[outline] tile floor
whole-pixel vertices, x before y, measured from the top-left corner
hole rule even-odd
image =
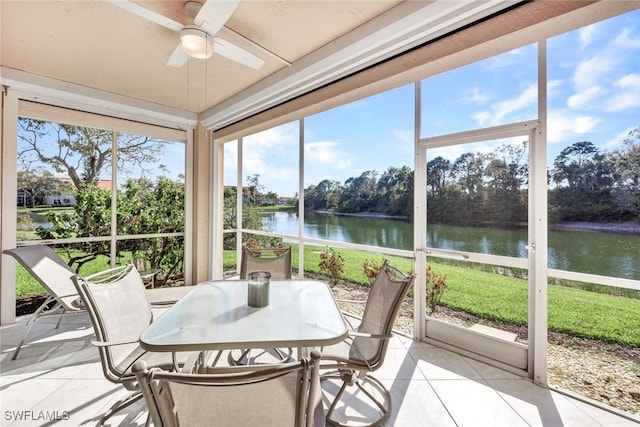
[[[640,420],[621,416],[538,386],[528,380],[445,350],[423,343],[417,343],[403,336],[395,336],[391,343],[385,364],[376,374],[391,392],[393,412],[385,426],[474,426],[508,427],[523,426],[640,426]],[[89,344],[94,335],[86,315],[65,317],[59,329],[55,329],[55,318],[40,320],[33,328],[17,360],[11,361],[11,356],[23,332],[27,318],[20,318],[16,324],[0,328],[0,426],[46,426],[50,425],[73,426],[95,425],[100,416],[116,401],[127,393],[123,387],[108,382],[103,378],[97,350]],[[110,419],[108,425],[143,426],[146,419],[145,404],[141,401]],[[346,412],[338,407],[337,414],[357,421],[372,409],[366,408]],[[335,384],[324,382],[325,403],[338,388]]]

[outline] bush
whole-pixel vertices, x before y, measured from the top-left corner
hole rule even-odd
[[[320,272],[329,276],[330,278],[329,282],[333,287],[344,273],[344,257],[334,249],[327,246],[320,254],[320,260],[319,264]]]

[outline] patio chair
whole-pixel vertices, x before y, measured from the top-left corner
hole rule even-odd
[[[22,347],[31,328],[40,318],[50,316],[59,316],[59,320],[56,325],[58,329],[63,316],[79,314],[86,312],[84,305],[78,295],[71,279],[76,273],[48,246],[39,245],[3,250],[4,254],[14,257],[44,288],[49,294],[45,300],[32,315],[27,324],[22,338],[12,356],[12,360],[16,359]]]
[[[255,248],[243,247],[240,270],[240,279],[246,280],[249,273],[255,271],[270,271],[272,280],[287,280],[292,278],[291,247]]]
[[[255,248],[251,248],[244,246],[242,252],[240,272],[240,280],[246,280],[249,273],[256,271],[268,271],[271,275],[271,280],[288,280],[292,278],[292,274],[291,247]],[[281,349],[274,348],[262,350],[264,354],[270,354],[274,356],[277,362],[283,363],[291,359],[293,353],[293,349],[283,350],[287,352],[287,355]],[[241,350],[241,354],[235,358],[236,352],[230,352],[230,360],[232,364],[238,365],[249,361],[250,349]]]
[[[139,400],[142,396],[137,380],[132,370],[133,363],[143,360],[149,366],[167,369],[179,369],[186,358],[179,359],[177,354],[145,352],[139,345],[139,337],[146,327],[153,322],[153,314],[144,284],[138,272],[131,263],[82,278],[73,275],[72,280],[78,293],[85,305],[95,332],[96,340],[92,344],[98,348],[104,376],[108,381],[123,385],[131,393],[114,404],[100,419],[99,426],[117,412]]]
[[[214,374],[170,373],[156,368],[148,369],[145,362],[137,362],[133,368],[148,406],[155,427],[200,426],[274,426],[319,427],[325,425],[319,383],[318,370],[319,352],[312,351],[310,357],[293,363],[255,367],[235,367],[240,371],[232,373]]]
[[[414,274],[407,275],[391,265],[385,260],[371,287],[369,295],[366,301],[361,323],[349,333],[343,342],[324,348],[320,368],[332,370],[321,375],[321,380],[336,379],[343,382],[327,412],[327,424],[338,426],[347,426],[333,418],[334,411],[347,386],[355,385],[370,402],[374,404],[377,411],[381,414],[379,418],[371,421],[368,426],[380,425],[389,417],[391,409],[391,398],[389,392],[382,383],[370,374],[383,364],[393,327],[404,299],[414,280]],[[382,398],[378,398],[367,389],[372,386],[376,394],[380,394]]]
[[[13,354],[12,360],[16,359],[22,347],[31,328],[40,318],[48,316],[61,316],[55,328],[59,327],[62,316],[85,313],[86,310],[77,292],[71,279],[76,273],[69,266],[51,247],[44,245],[33,245],[4,250],[3,253],[13,257],[40,283],[47,292],[48,296],[42,305],[36,310],[27,323],[23,337]],[[193,288],[191,285],[182,287],[175,287],[151,289],[147,290],[149,299],[153,305],[168,305],[173,304]]]

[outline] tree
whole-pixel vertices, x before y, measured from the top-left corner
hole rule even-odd
[[[612,154],[612,161],[614,165],[616,179],[614,185],[613,193],[615,202],[617,206],[621,211],[624,218],[635,219],[640,222],[640,126],[629,132],[628,136],[623,140],[623,147]]]
[[[151,234],[184,232],[184,184],[161,176],[155,182],[145,179],[129,179],[118,193],[116,230],[118,234]],[[94,183],[82,184],[76,195],[76,205],[73,213],[51,211],[46,216],[52,228],[38,228],[37,232],[42,239],[50,239],[109,236],[111,232],[111,191],[97,187]],[[131,252],[134,257],[142,253],[149,258],[152,267],[162,269],[165,280],[181,275],[184,252],[183,237],[163,237],[159,238],[123,240],[118,243],[118,252]],[[71,257],[71,265],[76,264],[80,265],[101,255],[110,256],[109,241],[95,241],[81,244],[84,254]]]
[[[585,188],[588,184],[589,176],[594,170],[594,165],[599,153],[597,148],[593,143],[586,141],[577,142],[563,149],[554,161],[554,167],[552,173],[553,180],[558,184],[566,182],[569,187],[574,188]]]
[[[457,202],[461,204],[449,206],[455,214],[456,222],[468,223],[469,222],[477,222],[485,216],[484,207],[484,197],[485,189],[483,180],[484,176],[486,157],[479,153],[465,153],[458,157],[454,162],[452,168],[452,172],[462,197],[458,198]]]
[[[526,186],[528,170],[526,154],[527,141],[519,145],[504,144],[498,147],[495,151],[488,155],[489,161],[485,169],[485,178],[488,185],[486,197],[486,206],[491,214],[492,220],[507,223],[514,223],[526,220],[527,216],[527,202]]]
[[[581,141],[563,149],[555,159],[552,174],[553,180],[559,185],[550,194],[551,204],[557,209],[558,219],[566,221],[596,221],[617,220],[620,216],[613,200],[612,188],[615,181],[614,166],[611,156],[600,153],[593,143],[585,141]]]
[[[110,131],[24,118],[20,118],[18,123],[19,131],[18,161],[28,170],[34,162],[50,167],[56,172],[68,175],[74,187],[79,190],[83,183],[96,183],[102,174],[110,170],[113,152],[113,133]],[[145,170],[145,165],[156,163],[163,150],[162,141],[142,136],[119,134],[117,143],[118,165],[123,171],[135,167]]]
[[[447,222],[445,218],[452,218],[451,214],[448,210],[449,204],[445,198],[449,185],[448,181],[452,171],[452,166],[450,161],[441,157],[437,157],[426,163],[427,176],[426,189],[427,193],[428,221],[433,222]]]
[[[395,215],[412,216],[413,184],[413,172],[407,165],[400,168],[396,167],[389,167],[380,177],[376,185],[377,210],[390,215]]]
[[[350,178],[345,181],[344,189],[339,202],[338,210],[344,212],[366,212],[371,210],[377,204],[376,195],[377,171],[371,170],[363,172],[359,177]]]
[[[246,178],[248,185],[249,194],[249,198],[250,204],[254,205],[258,204],[259,200],[259,196],[264,188],[259,182],[260,174],[253,174]]]
[[[272,191],[268,191],[265,195],[264,193],[264,198],[263,203],[269,205],[276,205],[278,200],[278,195],[277,193]]]
[[[32,205],[43,204],[47,195],[59,193],[67,190],[65,185],[50,172],[41,168],[36,168],[32,170],[19,170],[17,173],[17,188],[30,196]]]

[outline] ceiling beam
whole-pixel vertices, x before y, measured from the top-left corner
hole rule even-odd
[[[404,2],[347,34],[297,61],[289,67],[285,68],[201,114],[200,120],[207,128],[215,130],[304,94],[432,40],[521,2],[520,0],[499,0],[466,2],[462,1],[437,0],[429,2]]]
[[[620,1],[600,0],[576,0],[570,1],[536,0],[474,25],[360,72],[352,75],[215,131],[214,137],[221,142],[229,141],[324,111],[338,106],[401,86],[533,43],[639,8],[640,2],[633,0]]]

